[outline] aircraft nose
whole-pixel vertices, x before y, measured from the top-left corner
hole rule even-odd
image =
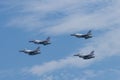
[[[74,56],[78,56],[78,54],[74,54],[76,55],[72,55]]]
[[[71,34],[71,36],[74,36],[76,34]]]
[[[23,52],[23,50],[18,51],[21,52]]]
[[[34,42],[33,39],[32,41],[28,41],[30,42]]]

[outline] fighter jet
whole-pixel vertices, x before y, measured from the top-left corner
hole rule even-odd
[[[33,43],[36,44],[41,44],[46,45],[51,44],[50,41],[50,37],[49,37],[45,40],[36,40],[28,41]]]
[[[73,36],[74,36],[78,38],[86,38],[84,39],[92,38],[92,34],[90,33],[93,31],[89,30],[88,33],[84,34],[75,33],[70,35]]]
[[[40,54],[40,47],[38,47],[34,50],[29,50],[27,49],[21,50],[18,52],[24,52],[25,54],[32,55]]]
[[[94,53],[94,51],[91,51],[90,53],[86,55],[76,54],[73,56],[77,56],[84,59],[88,59],[95,58]]]

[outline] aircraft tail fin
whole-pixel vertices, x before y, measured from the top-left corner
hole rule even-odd
[[[45,40],[49,42],[50,41],[50,37],[46,37],[48,38]]]
[[[90,55],[94,55],[95,50],[94,52],[94,50],[90,52]]]
[[[92,32],[90,29],[87,34],[87,35],[91,35],[91,31]]]
[[[38,47],[37,46],[36,51],[40,51],[40,47]]]

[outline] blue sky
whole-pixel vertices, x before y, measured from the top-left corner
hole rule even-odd
[[[118,0],[61,0],[22,0],[24,1],[19,0],[13,1],[15,0],[0,0],[0,38],[1,36],[0,45],[0,54],[1,52],[0,61],[0,80],[39,80],[96,80],[120,80],[120,66],[119,62],[120,58],[120,45],[119,41],[120,37],[120,14],[120,1]],[[75,38],[70,36],[71,33],[85,33],[89,30],[93,30],[92,31],[94,37],[88,40]],[[19,50],[26,48],[29,49],[34,49],[38,46],[40,46],[41,54],[33,56],[30,56],[23,53],[19,53]],[[27,41],[31,40],[36,39],[41,39],[43,40],[47,38],[50,35],[52,44],[47,46],[39,45],[32,44]],[[86,54],[90,52],[91,50],[95,50],[95,58],[90,60],[84,60],[80,58],[72,56],[74,54],[81,53]]]

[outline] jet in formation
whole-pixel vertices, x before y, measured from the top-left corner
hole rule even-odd
[[[82,34],[76,33],[70,35],[73,36],[74,36],[78,38],[86,38],[84,39],[92,38],[92,33],[91,32],[93,31],[89,30],[86,34]]]
[[[27,50],[29,49],[20,50],[20,52],[24,52],[25,54],[32,55],[40,54],[40,47],[38,47],[34,50]]]
[[[86,55],[76,54],[73,56],[77,56],[84,59],[88,59],[95,58],[94,53],[94,51],[91,51],[90,53]]]
[[[51,44],[50,41],[50,37],[49,37],[45,40],[36,40],[28,41],[33,43],[36,44],[41,44],[46,45]]]

